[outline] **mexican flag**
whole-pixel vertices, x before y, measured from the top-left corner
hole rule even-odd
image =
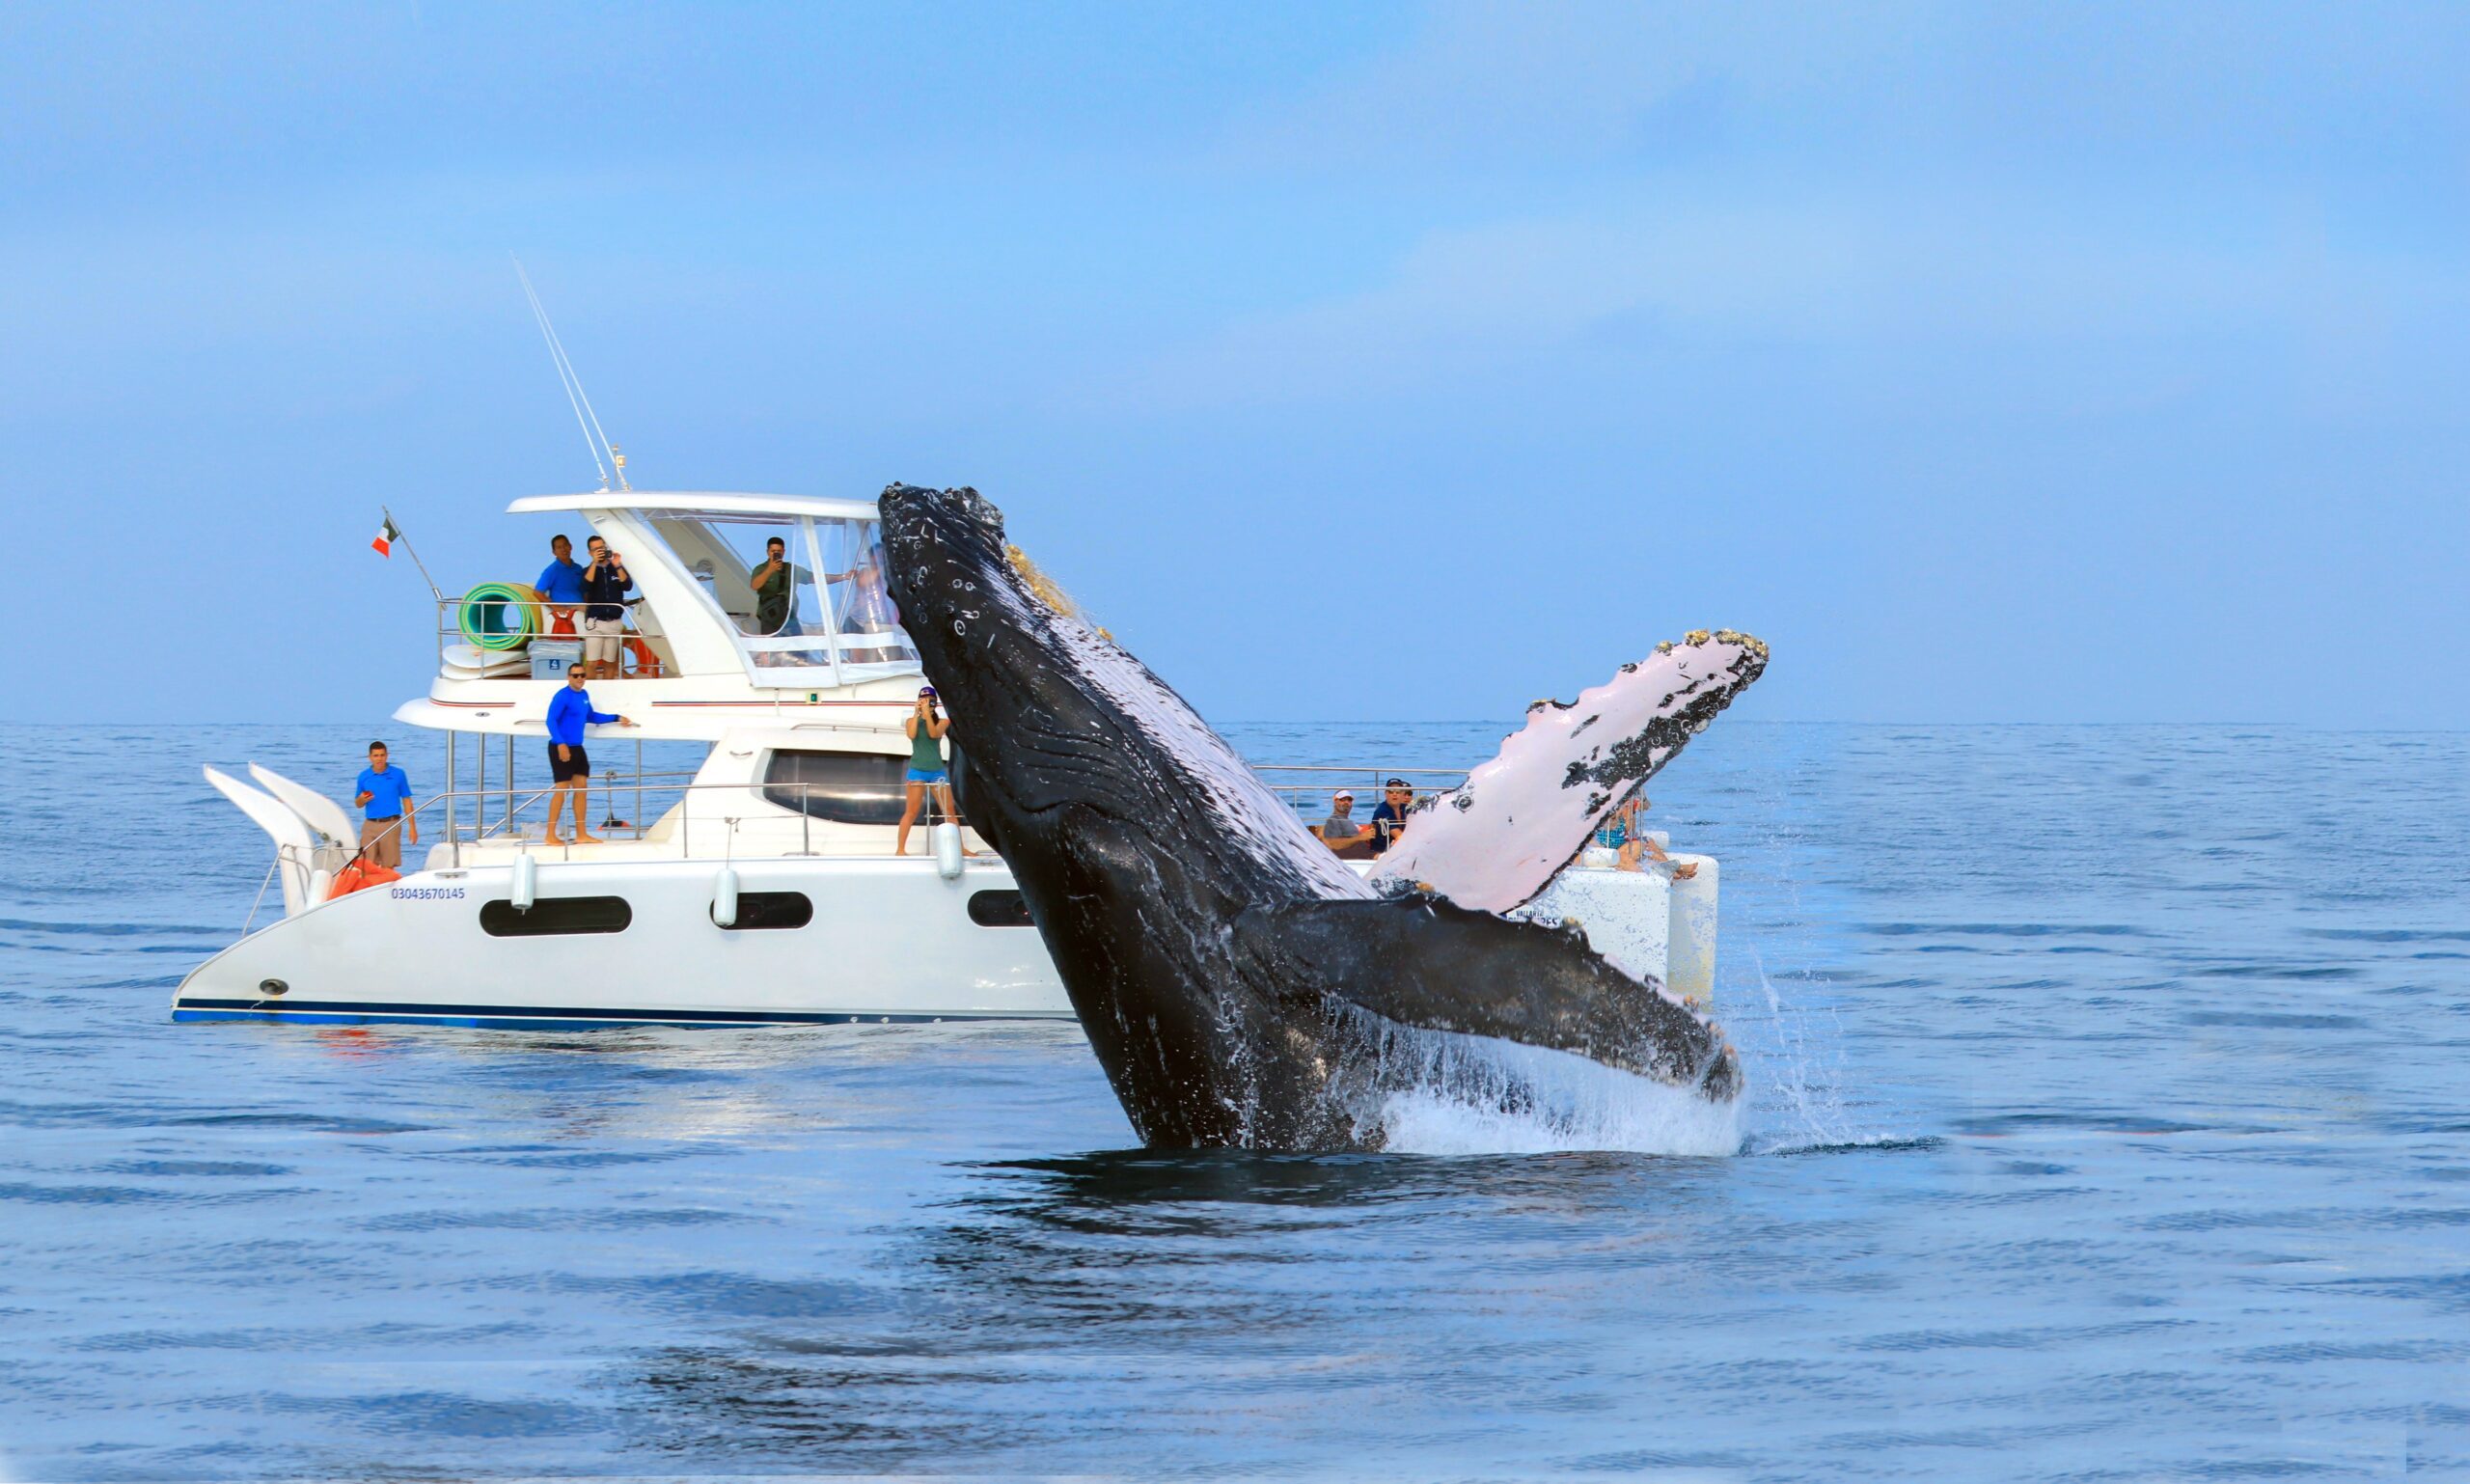
[[[373,550],[383,557],[391,557],[391,545],[401,536],[399,532],[389,516],[382,520],[380,530],[370,544]]]

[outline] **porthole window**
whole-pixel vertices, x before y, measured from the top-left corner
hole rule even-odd
[[[1034,925],[1028,912],[1023,893],[1016,890],[987,890],[974,893],[968,898],[967,911],[972,922],[983,927],[1030,927]]]
[[[494,937],[512,937],[616,933],[625,930],[631,921],[631,908],[624,898],[612,895],[538,898],[529,910],[518,910],[510,900],[499,899],[485,902],[479,913],[482,931]]]
[[[741,892],[738,896],[735,921],[728,926],[730,930],[792,929],[805,927],[812,921],[813,913],[810,897],[801,892]]]

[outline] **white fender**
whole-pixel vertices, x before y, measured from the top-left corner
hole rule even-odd
[[[206,781],[267,832],[275,842],[286,916],[296,915],[316,903],[307,891],[316,845],[315,832],[299,815],[274,796],[240,782],[210,766],[203,769]]]
[[[332,896],[333,876],[323,868],[312,869],[308,882],[307,896],[312,903],[323,902]]]
[[[358,829],[346,811],[325,796],[272,770],[252,762],[249,766],[249,773],[259,784],[296,813],[314,829],[337,843],[355,850],[358,844]]]
[[[933,826],[931,833],[934,858],[939,875],[947,880],[956,879],[962,872],[964,861],[959,829],[956,823],[947,819]]]
[[[725,865],[717,874],[711,916],[717,925],[726,928],[734,926],[737,921],[739,891],[739,877],[733,867]]]
[[[1675,862],[1696,863],[1694,877],[1672,880],[1669,912],[1666,983],[1675,993],[1703,1005],[1711,1002],[1715,963],[1720,869],[1716,860],[1707,856],[1687,854],[1674,857]]]
[[[509,899],[510,904],[516,911],[529,911],[535,903],[536,896],[536,860],[526,850],[515,857],[512,866],[512,879]]]

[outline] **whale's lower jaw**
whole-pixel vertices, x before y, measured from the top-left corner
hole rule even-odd
[[[964,813],[1008,865],[1103,1068],[1140,1139],[1154,1146],[1326,1150],[1378,1147],[1383,1137],[1362,1104],[1383,1090],[1391,1031],[1453,1033],[1568,1053],[1721,1103],[1738,1096],[1741,1071],[1717,1031],[1653,984],[1631,979],[1587,948],[1579,931],[1517,921],[1418,893],[1382,897],[1345,869],[1173,692],[1106,637],[1030,590],[1006,553],[1000,515],[974,493],[892,486],[881,501],[892,592],[953,724]]]
[[[1093,1031],[1092,1043],[1138,1136],[1152,1148],[1244,1148],[1274,1152],[1378,1151],[1386,1143],[1382,1113],[1388,1097],[1419,1089],[1420,1058],[1401,1054],[1401,1045],[1432,1038],[1424,1029],[1404,1026],[1332,998],[1315,1009],[1288,1008],[1252,1020],[1210,1057],[1156,1061],[1148,1055],[1156,1045],[1120,1025],[1105,1040]],[[1645,1079],[1714,1106],[1734,1103],[1743,1087],[1739,1064],[1729,1047],[1712,1046],[1687,1081],[1647,1075]],[[1492,1113],[1519,1113],[1517,1085],[1508,1078],[1480,1079],[1463,1094],[1468,1101],[1490,1099]],[[1458,1036],[1463,1055],[1481,1058],[1483,1046],[1513,1054],[1518,1043]]]
[[[974,779],[973,810],[990,809],[1031,916],[1049,944],[1090,1045],[1139,1139],[1150,1147],[1325,1151],[1379,1149],[1385,1136],[1374,1111],[1386,1093],[1399,1090],[1398,1038],[1431,1031],[1566,1052],[1716,1104],[1732,1102],[1743,1088],[1739,1061],[1716,1030],[1652,983],[1639,983],[1607,965],[1576,928],[1548,927],[1417,896],[1251,904],[1219,891],[1219,878],[1129,821],[1082,806],[1031,817],[1007,808],[1004,794]]]

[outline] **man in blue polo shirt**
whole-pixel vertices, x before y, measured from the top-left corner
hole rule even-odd
[[[577,610],[585,600],[585,569],[571,559],[571,544],[566,535],[559,534],[551,539],[553,559],[534,586],[540,592],[546,612],[540,632],[572,635],[578,632],[575,620]]]
[[[587,833],[585,823],[590,767],[584,744],[585,727],[612,723],[630,728],[638,725],[622,715],[597,712],[591,705],[581,665],[567,669],[565,685],[552,695],[545,717],[553,784],[545,841],[556,846],[567,843],[557,833],[562,805],[571,808],[575,843],[598,843],[598,838]]]
[[[416,812],[411,804],[411,791],[404,770],[390,765],[388,747],[381,741],[372,741],[368,748],[369,766],[356,779],[354,804],[365,811],[359,834],[360,859],[394,869],[400,869],[402,838],[407,831],[412,843],[418,843]]]

